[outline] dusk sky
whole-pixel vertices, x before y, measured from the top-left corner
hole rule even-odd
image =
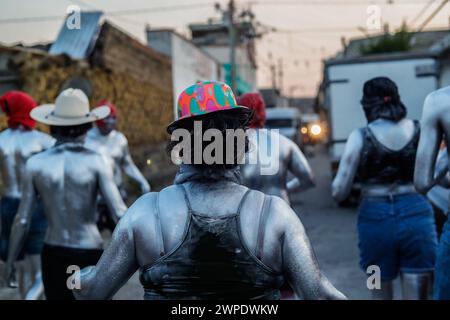
[[[407,21],[411,29],[417,28],[433,11],[443,1],[417,0],[391,0],[392,4],[387,4],[388,0],[374,0],[370,1],[358,0],[262,0],[258,1],[237,1],[238,8],[251,7],[256,16],[256,21],[275,27],[280,31],[265,35],[257,44],[258,68],[258,83],[261,88],[270,85],[269,52],[276,64],[281,58],[284,72],[283,81],[283,93],[297,96],[314,95],[322,76],[322,59],[336,54],[341,48],[341,37],[351,38],[364,35],[357,27],[366,27],[368,18],[367,9],[369,5],[376,4],[380,6],[382,23],[388,23],[391,31],[399,28],[403,21]],[[89,0],[80,1],[58,0],[0,0],[0,42],[9,44],[20,42],[27,43],[46,42],[54,40],[60,28],[67,7],[72,4],[79,5],[82,9],[91,10],[97,9],[105,12],[105,17],[145,43],[144,32],[145,25],[149,24],[153,28],[174,28],[184,35],[188,35],[187,24],[195,22],[206,22],[209,17],[219,17],[219,13],[213,8],[216,1],[224,7],[228,1],[220,0]],[[436,15],[426,28],[449,28],[450,2]],[[29,17],[45,17],[28,22],[4,20]],[[128,14],[113,15],[114,11],[138,9]],[[428,3],[432,3],[417,20],[418,15]],[[369,32],[376,33],[377,29]]]

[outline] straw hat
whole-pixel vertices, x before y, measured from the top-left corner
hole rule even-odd
[[[96,121],[104,118],[108,116],[110,112],[110,108],[106,106],[100,106],[90,111],[89,100],[82,90],[69,88],[61,92],[56,99],[55,104],[49,104],[41,105],[33,109],[30,113],[31,118],[41,123],[54,126],[71,126],[83,124]]]

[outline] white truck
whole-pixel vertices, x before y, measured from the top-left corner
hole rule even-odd
[[[402,54],[391,54],[379,56],[373,56],[350,59],[339,59],[326,61],[325,68],[324,106],[328,111],[328,123],[330,132],[329,147],[333,175],[335,174],[349,134],[356,128],[366,126],[367,122],[360,102],[364,83],[369,79],[380,76],[387,76],[397,83],[401,98],[408,110],[408,118],[420,120],[424,99],[429,93],[438,88],[438,64],[436,58],[429,54],[418,54],[404,53]]]

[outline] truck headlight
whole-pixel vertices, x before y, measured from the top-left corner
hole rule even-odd
[[[319,124],[315,124],[311,126],[310,130],[311,134],[317,136],[321,134],[322,130],[321,126]]]

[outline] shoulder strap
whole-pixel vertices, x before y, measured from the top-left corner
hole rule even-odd
[[[270,206],[272,197],[265,195],[263,204],[262,209],[260,214],[258,230],[257,241],[255,251],[256,256],[260,261],[261,259],[265,233],[266,224],[268,213]]]
[[[417,120],[413,120],[415,127],[415,134],[416,138],[419,138],[420,134],[421,126],[420,127],[420,122]]]
[[[248,189],[245,193],[240,202],[237,210],[237,214],[239,215],[241,210],[246,198],[250,192],[252,190]]]
[[[187,191],[184,185],[182,184],[179,185],[183,193],[185,201],[189,211],[192,211],[192,209],[189,198],[188,199]]]
[[[162,231],[161,221],[160,217],[159,202],[159,193],[158,191],[155,201],[156,223],[156,226],[158,235],[160,252],[160,256],[164,256],[165,253],[164,242]]]

